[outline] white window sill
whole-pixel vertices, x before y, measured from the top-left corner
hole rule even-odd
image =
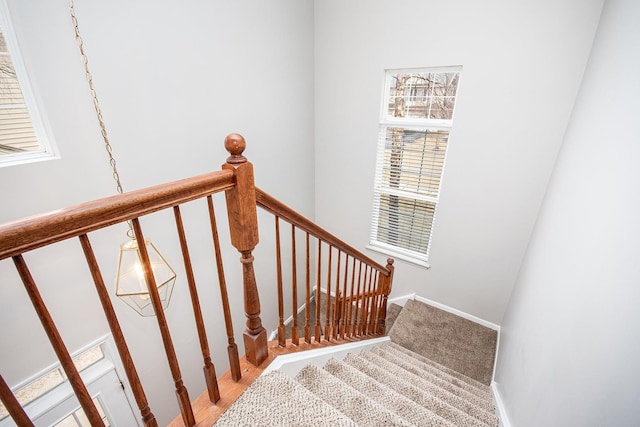
[[[371,244],[366,246],[367,249],[389,256],[395,260],[400,259],[415,265],[426,269],[430,269],[431,267],[430,263],[425,260],[417,258],[399,251],[395,251],[390,248],[384,248]]]

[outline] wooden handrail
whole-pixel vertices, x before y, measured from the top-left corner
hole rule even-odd
[[[298,316],[296,273],[296,228],[305,234],[305,295],[304,306],[299,308],[304,311],[304,341],[310,344],[313,335],[315,342],[329,341],[333,338],[338,339],[360,339],[365,336],[383,333],[387,309],[380,306],[385,303],[391,290],[393,271],[393,260],[388,258],[386,266],[381,265],[275,198],[255,187],[256,204],[276,217],[276,253],[279,315],[278,336],[279,344],[283,346],[286,338],[282,310],[282,272],[280,250],[280,220],[290,223],[292,227],[291,251],[292,273],[291,280],[293,299],[291,341],[297,343],[297,327],[296,320]],[[317,247],[314,253],[315,261],[315,277],[312,285],[310,262],[312,255],[310,249],[310,237],[316,239]],[[321,314],[321,297],[326,294],[327,301]],[[311,311],[312,290],[316,300],[315,309]],[[338,262],[334,266],[332,256],[333,252],[337,252]],[[331,280],[335,271],[335,288]],[[323,326],[321,315],[325,316]],[[327,259],[322,253],[327,252]],[[341,262],[343,254],[345,259]]]
[[[305,217],[267,193],[256,187],[256,200],[259,206],[265,210],[296,226],[298,228],[321,240],[354,258],[358,259],[379,271],[385,276],[389,276],[390,272],[387,268],[346,243]]]
[[[209,173],[198,176],[96,200],[45,214],[34,216],[0,225],[0,259],[12,257],[57,242],[89,233],[93,231],[197,199],[213,193],[233,188],[234,184],[234,175],[232,171],[223,170]]]
[[[24,253],[72,238],[79,238],[99,297],[145,427],[156,427],[157,422],[149,406],[96,258],[90,245],[88,233],[128,221],[137,241],[145,241],[140,217],[163,210],[173,210],[203,360],[208,399],[213,406],[216,401],[226,401],[217,383],[196,282],[180,206],[197,199],[206,198],[228,343],[230,378],[238,384],[243,376],[235,340],[212,197],[216,193],[225,192],[230,241],[240,254],[246,327],[244,332],[245,360],[258,367],[270,359],[266,330],[262,324],[260,300],[256,280],[253,252],[259,241],[257,206],[275,215],[279,346],[284,347],[311,344],[313,337],[316,344],[333,340],[358,339],[383,332],[386,313],[386,300],[391,288],[393,273],[392,259],[385,267],[255,186],[252,165],[242,154],[246,144],[241,135],[231,134],[225,140],[225,146],[231,155],[218,171],[105,198],[0,225],[0,260],[12,258],[46,332],[77,396],[93,425],[100,425],[101,419],[76,369],[23,258]],[[163,309],[146,246],[139,245],[139,256],[173,382],[183,425],[194,426],[196,419],[182,375],[168,322]],[[281,220],[291,224],[291,278],[291,298],[294,317],[290,341],[284,338],[283,272],[280,239]],[[0,397],[16,420],[26,419],[26,415],[0,376]],[[305,237],[304,248],[306,259],[299,269],[296,263],[296,232]],[[304,289],[304,325],[297,322],[299,272],[301,290]],[[321,294],[326,295],[327,303],[322,313],[320,306]],[[309,309],[313,296],[316,303],[314,313]],[[302,331],[305,343],[299,343]],[[311,247],[310,238],[316,239]]]

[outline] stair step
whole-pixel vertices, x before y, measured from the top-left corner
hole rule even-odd
[[[295,379],[305,387],[350,418],[359,425],[367,426],[376,425],[408,427],[414,425],[403,418],[387,409],[384,405],[376,402],[372,399],[326,371],[313,365],[308,365],[297,374]]]
[[[370,352],[364,352],[359,355],[350,354],[345,358],[345,362],[380,381],[414,401],[426,407],[430,410],[453,421],[456,425],[491,426],[497,426],[497,417],[486,409],[475,404],[403,369],[383,358]],[[486,402],[482,402],[486,408]]]
[[[335,376],[352,387],[361,391],[375,401],[386,406],[390,410],[412,423],[418,426],[439,427],[454,427],[455,425],[444,419],[428,409],[413,401],[404,395],[379,382],[352,366],[342,361],[335,359],[331,359],[325,365],[323,369]]]
[[[493,402],[488,401],[439,379],[432,376],[428,376],[422,377],[414,371],[413,367],[409,364],[392,356],[384,357],[371,352],[363,352],[359,355],[371,363],[391,372],[399,378],[411,383],[418,382],[434,392],[438,391],[443,396],[442,399],[448,402],[453,402],[454,407],[460,401],[472,404],[488,412],[494,412]]]
[[[314,427],[322,425],[353,427],[358,425],[341,412],[318,397],[299,383],[276,370],[275,371],[258,377],[253,383],[216,422],[213,426],[220,427],[245,427],[303,426]]]
[[[213,426],[219,427],[242,426],[365,426],[373,425],[405,427],[414,426],[441,427],[498,427],[499,421],[496,415],[490,388],[448,368],[441,366],[425,357],[389,342],[363,351],[358,354],[348,353],[343,361],[334,358],[325,363],[323,368],[312,365],[304,366],[293,379],[280,371],[274,371],[260,376],[220,417]]]
[[[486,409],[492,411],[494,410],[491,394],[475,388],[464,382],[461,382],[454,377],[449,376],[445,373],[442,373],[435,368],[425,364],[410,356],[393,350],[389,348],[375,347],[371,352],[393,363],[419,377],[429,381],[438,386],[456,395],[474,402],[478,402],[478,406],[483,406],[486,401],[491,402]]]
[[[412,351],[392,341],[391,341],[386,345],[398,351],[406,354],[424,363],[432,366],[443,372],[470,384],[479,389],[485,389],[490,395],[490,387],[464,374],[450,368]]]

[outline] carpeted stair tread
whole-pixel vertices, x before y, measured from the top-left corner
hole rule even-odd
[[[321,426],[358,426],[355,422],[308,390],[296,381],[277,371],[259,377],[254,382],[220,417],[213,426],[220,427],[245,427],[304,426],[314,427]]]
[[[479,398],[492,401],[491,391],[486,388],[480,389],[468,383],[446,373],[429,364],[423,362],[405,353],[399,351],[390,346],[382,345],[372,349],[372,352],[388,359],[401,361],[410,366],[412,369],[404,368],[420,376],[427,378],[433,378],[433,382],[437,384],[444,382],[478,396]],[[406,365],[399,365],[404,367]]]
[[[373,400],[384,405],[390,410],[417,426],[442,427],[454,427],[455,425],[439,416],[427,408],[413,401],[406,396],[396,391],[384,384],[376,380],[354,367],[342,361],[335,359],[331,359],[325,365],[323,369],[333,375],[340,380],[354,388],[363,392]]]
[[[359,355],[370,363],[374,364],[391,373],[399,379],[418,385],[422,389],[428,390],[432,393],[437,393],[436,396],[453,406],[458,408],[469,414],[490,424],[493,422],[491,417],[495,417],[495,408],[492,400],[484,399],[454,386],[447,382],[439,381],[434,382],[432,377],[428,378],[417,375],[412,371],[411,365],[407,364],[400,360],[391,360],[380,356],[371,352],[363,352]]]
[[[441,416],[448,419],[456,425],[465,426],[498,426],[497,417],[488,411],[412,374],[405,375],[407,372],[373,353],[364,352],[359,355],[351,354],[347,355],[344,362],[359,370],[391,388],[401,394]]]
[[[443,372],[470,384],[481,390],[486,390],[490,395],[490,387],[487,385],[478,381],[477,380],[455,370],[443,365],[424,356],[408,349],[392,341],[383,345],[389,347],[406,354],[424,363],[432,366]]]
[[[408,427],[413,425],[402,417],[390,411],[383,405],[376,402],[367,396],[326,371],[313,365],[307,365],[294,377],[297,381],[315,394],[350,418],[359,425],[366,426],[391,426]]]
[[[475,379],[486,385],[490,384],[493,374],[497,340],[497,331],[472,321],[416,300],[408,300],[398,316],[388,334],[391,340],[406,348]]]

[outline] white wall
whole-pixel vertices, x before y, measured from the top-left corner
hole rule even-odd
[[[306,215],[313,215],[313,2],[295,0],[219,2],[159,2],[150,0],[97,2],[76,0],[76,10],[90,65],[124,188],[130,190],[218,169],[227,157],[222,141],[229,132],[241,132],[247,139],[246,155],[255,165],[257,185],[294,205]],[[0,169],[1,223],[116,193],[83,70],[65,0],[8,1],[26,66],[61,153],[61,159]],[[43,282],[42,292],[71,351],[106,333],[106,322],[93,314],[100,311],[88,273],[74,269],[83,262],[77,241],[37,254],[27,254],[27,261],[42,260],[45,266],[34,270],[35,279]],[[0,373],[13,386],[55,359],[9,259],[0,263]],[[151,406],[161,426],[178,414],[173,387],[154,319],[141,319],[118,300],[114,302],[142,375]],[[198,355],[199,346],[190,321],[188,294],[175,239],[175,225],[159,226],[154,218],[142,220],[154,242],[172,262],[180,276],[168,316],[187,386],[193,399],[204,389]],[[126,239],[124,226],[91,236],[108,285],[113,282],[118,245]],[[236,252],[229,251],[225,263],[236,322],[236,339],[242,348],[241,334],[244,327],[239,281],[240,266]],[[205,308],[216,313],[208,322],[222,325],[214,268],[197,273]],[[219,372],[226,370],[226,340],[223,329],[210,337]],[[211,246],[211,237],[188,228],[190,242],[207,249]],[[265,307],[273,305],[273,283],[260,283]],[[218,211],[222,241],[228,241],[222,197]],[[203,216],[195,207],[186,207],[184,216]],[[273,246],[267,237],[259,244],[260,251]],[[277,314],[264,314],[270,330]],[[206,254],[193,264],[212,265]]]
[[[640,4],[632,0],[606,0],[593,50],[541,212],[503,323],[496,380],[513,426],[637,426],[640,422],[640,372],[637,361],[640,350],[640,267],[640,224],[637,217],[640,204],[638,160],[640,156],[640,86],[636,83],[640,70]]]
[[[378,122],[384,69],[454,65],[464,66],[431,251],[430,271],[397,260],[393,295],[414,292],[494,323],[501,322],[566,125],[593,40],[602,0],[532,1],[399,1],[365,0],[353,1],[325,0],[315,3],[316,85],[315,97],[316,121],[316,221],[357,247],[364,248],[368,243]],[[387,258],[372,252],[372,256],[383,261]]]

